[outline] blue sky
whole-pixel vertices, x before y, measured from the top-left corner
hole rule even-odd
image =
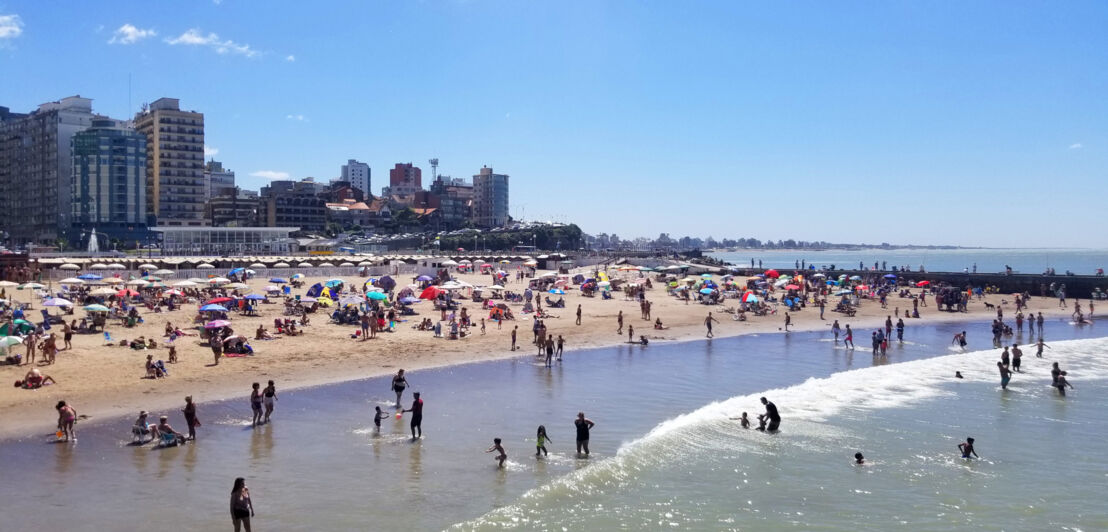
[[[0,0],[0,104],[23,113],[43,102],[74,94],[94,98],[94,111],[126,118],[143,103],[167,95],[206,115],[206,143],[248,189],[264,185],[266,175],[330,179],[349,157],[370,163],[376,190],[394,162],[416,162],[430,175],[427,158],[439,157],[443,173],[468,178],[484,164],[510,175],[514,217],[578,222],[587,232],[615,232],[623,236],[744,236],[851,242],[941,243],[994,246],[1108,246],[1104,225],[1108,192],[1108,2],[799,2],[783,3],[637,1],[615,2],[245,2],[76,2],[63,9],[52,2]]]

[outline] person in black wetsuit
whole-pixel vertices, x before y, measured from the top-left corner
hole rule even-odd
[[[412,412],[412,417],[410,422],[410,426],[413,440],[417,439],[422,437],[422,431],[421,427],[422,417],[423,402],[420,397],[420,392],[413,393],[414,400],[411,408],[401,411],[404,412]]]
[[[589,454],[589,431],[596,423],[586,418],[584,412],[579,412],[577,418],[574,422],[576,427],[576,436],[577,454],[584,453],[587,457]]]
[[[765,430],[768,432],[774,432],[778,430],[781,420],[778,410],[775,404],[769,401],[764,397],[761,397],[761,403],[765,406],[766,410],[765,415],[768,419],[768,425]]]

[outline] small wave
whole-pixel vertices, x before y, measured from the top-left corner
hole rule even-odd
[[[499,508],[473,521],[456,524],[453,528],[467,530],[484,526],[513,527],[526,522],[527,508],[549,498],[580,497],[619,487],[629,481],[639,470],[654,467],[660,456],[679,456],[691,449],[710,448],[722,440],[728,442],[728,450],[758,453],[771,453],[779,445],[812,445],[815,440],[851,437],[822,422],[845,412],[898,408],[939,397],[956,395],[951,385],[995,383],[999,381],[996,365],[1000,355],[996,349],[961,352],[957,354],[840,372],[825,378],[810,378],[798,385],[735,397],[712,403],[659,424],[641,438],[622,445],[615,455],[527,492],[514,504]],[[1054,342],[1050,358],[1039,359],[1024,357],[1024,372],[1016,375],[1008,388],[1010,392],[1041,391],[1050,381],[1050,362],[1057,361],[1068,371],[1070,380],[1077,382],[1108,379],[1108,360],[1095,354],[1108,351],[1108,338]],[[769,437],[757,431],[739,428],[738,422],[730,419],[743,411],[760,411],[763,396],[776,403],[783,418],[783,433]],[[942,457],[918,457],[984,475],[990,474],[975,468],[978,462],[955,461],[946,455]],[[954,371],[960,371],[965,378],[955,380]],[[725,437],[713,437],[712,432],[722,433]]]

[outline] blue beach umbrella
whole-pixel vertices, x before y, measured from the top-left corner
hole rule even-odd
[[[102,276],[95,274],[90,273],[86,273],[79,276],[78,275],[78,279],[89,281],[101,280]]]
[[[401,303],[408,304],[415,304],[420,302],[423,301],[416,297],[409,296],[401,299],[400,300]]]
[[[417,281],[424,282],[430,281],[433,279],[429,276],[425,275],[421,275],[416,278]]]
[[[699,292],[706,295],[710,294],[714,292],[714,290],[709,288],[704,288],[699,291]]]
[[[288,283],[288,280],[283,278],[278,277],[274,277],[268,281],[277,284],[283,284]]]
[[[898,277],[894,274],[887,274],[883,277],[886,279],[894,280]]]
[[[250,300],[267,300],[266,296],[258,294],[252,294],[245,296],[245,298],[243,299]]]
[[[388,296],[382,292],[370,292],[365,296],[372,300],[379,301],[387,300]]]
[[[211,304],[203,306],[198,309],[203,312],[217,311],[226,312],[228,309],[218,304]]]
[[[838,296],[851,294],[853,292],[850,290],[840,290],[834,293],[834,295]]]
[[[561,289],[555,288],[549,290],[549,293],[559,295],[564,295],[565,291]]]

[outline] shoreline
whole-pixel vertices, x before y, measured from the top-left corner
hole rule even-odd
[[[219,366],[212,368],[210,350],[181,346],[181,364],[169,365],[170,377],[156,381],[138,378],[141,356],[127,348],[93,345],[90,355],[132,357],[134,368],[104,367],[112,360],[71,360],[85,353],[59,353],[57,366],[42,366],[43,372],[52,375],[70,374],[58,380],[64,384],[92,365],[106,372],[100,385],[81,382],[83,389],[72,391],[59,384],[32,391],[9,388],[0,392],[0,414],[6,421],[0,429],[0,441],[22,440],[50,430],[54,424],[53,403],[62,398],[74,406],[87,424],[133,416],[139,409],[176,416],[185,395],[192,395],[202,409],[203,403],[248,397],[250,382],[274,379],[282,391],[374,378],[392,374],[401,367],[408,372],[467,364],[536,356],[532,343],[525,340],[531,322],[527,317],[504,323],[510,327],[521,325],[517,352],[505,348],[509,330],[496,331],[494,321],[484,337],[475,326],[467,339],[451,340],[431,339],[427,333],[414,332],[401,324],[394,333],[382,333],[376,341],[351,341],[343,326],[329,324],[324,314],[317,313],[305,336],[253,343],[259,355],[238,359],[224,359]],[[550,320],[552,334],[565,334],[569,352],[627,345],[624,335],[613,336],[616,310],[624,312],[625,323],[636,326],[654,342],[685,342],[705,339],[703,320],[709,311],[718,313],[715,338],[731,338],[751,334],[779,333],[783,311],[774,316],[756,317],[750,314],[745,322],[733,322],[718,306],[686,305],[657,288],[646,293],[655,304],[654,317],[664,313],[668,330],[654,330],[649,322],[629,315],[637,305],[618,296],[603,304],[605,313],[595,314],[596,305],[586,310],[586,323],[580,327],[567,324],[577,303],[593,305],[599,301],[580,297],[576,291],[566,294],[566,309],[551,309],[567,316]],[[854,319],[828,311],[822,321],[813,307],[794,314],[790,332],[826,331],[836,319],[853,327],[863,350],[869,350],[865,330],[883,325],[886,314],[875,301],[866,300]],[[972,303],[967,313],[940,312],[929,306],[919,319],[906,320],[909,329],[918,323],[986,321],[996,316],[994,311]],[[1054,299],[1032,297],[1031,309],[1053,319],[1068,313],[1040,308]],[[83,336],[94,340],[100,335],[78,335],[73,343]],[[19,366],[17,379],[29,366]],[[330,350],[312,353],[323,344]],[[269,321],[271,314],[253,320]],[[509,289],[523,290],[520,285],[509,285]],[[144,326],[158,328],[152,320]],[[235,316],[236,322],[252,320]]]

